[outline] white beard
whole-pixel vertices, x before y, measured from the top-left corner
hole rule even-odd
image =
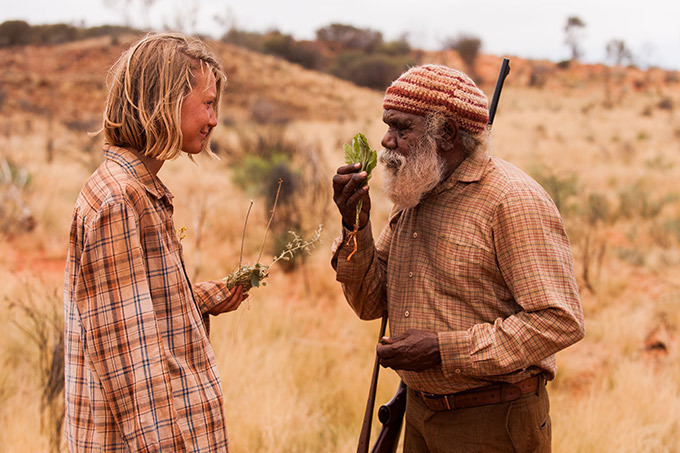
[[[389,198],[399,210],[416,206],[428,192],[441,182],[445,167],[445,163],[438,154],[436,143],[432,140],[425,139],[413,146],[407,157],[391,150],[383,149],[379,155],[379,160],[387,169],[383,186]]]

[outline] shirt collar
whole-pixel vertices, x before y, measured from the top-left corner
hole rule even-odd
[[[467,183],[477,182],[481,180],[485,169],[490,160],[489,155],[485,155],[481,156],[469,156],[456,168],[452,174],[435,189],[436,194],[451,188],[458,182]]]
[[[105,143],[103,151],[105,158],[119,165],[124,171],[140,181],[147,191],[153,196],[158,199],[166,198],[171,204],[173,196],[167,187],[161,181],[157,176],[151,174],[145,165],[134,153],[127,149]]]

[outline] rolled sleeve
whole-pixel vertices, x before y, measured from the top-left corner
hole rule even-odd
[[[193,284],[194,296],[200,312],[204,315],[222,302],[230,297],[232,293],[227,287],[225,282],[222,280],[213,280],[211,281],[201,282]]]

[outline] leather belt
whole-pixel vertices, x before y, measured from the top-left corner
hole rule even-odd
[[[524,395],[535,393],[537,394],[541,385],[545,385],[546,381],[544,377],[540,375],[513,384],[505,383],[500,383],[468,390],[461,392],[451,394],[443,395],[432,394],[420,391],[415,391],[416,395],[421,398],[430,409],[436,411],[440,411],[449,410],[494,404],[513,401]]]

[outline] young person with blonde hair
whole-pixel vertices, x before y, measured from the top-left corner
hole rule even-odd
[[[173,222],[173,196],[156,175],[166,160],[177,158],[183,151],[190,156],[209,151],[209,138],[217,122],[221,94],[227,78],[215,55],[201,41],[177,34],[150,34],[129,47],[113,68],[104,117],[104,161],[88,180],[78,196],[73,213],[65,278],[65,432],[69,451],[188,451],[215,452],[229,449],[223,410],[223,395],[214,352],[209,342],[207,316],[235,310],[247,296],[237,287],[230,291],[222,280],[191,284],[186,273],[182,250]]]

